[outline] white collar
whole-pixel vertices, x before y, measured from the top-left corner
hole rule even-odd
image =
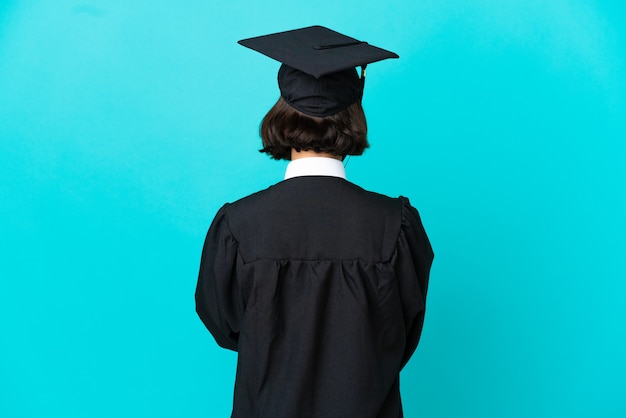
[[[346,173],[342,161],[333,158],[325,157],[304,157],[290,162],[287,166],[284,179],[288,179],[301,176],[328,176],[346,179]]]

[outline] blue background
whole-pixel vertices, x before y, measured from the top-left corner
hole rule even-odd
[[[318,23],[397,52],[401,58],[370,65],[364,103],[370,128],[371,150],[348,161],[348,178],[363,187],[391,195],[405,194],[419,208],[436,253],[429,294],[427,320],[419,349],[401,375],[406,417],[626,417],[626,168],[626,11],[622,1],[527,0],[331,1],[131,1],[2,1],[0,9],[0,417],[226,417],[230,412],[236,354],[219,349],[195,315],[193,297],[203,236],[219,206],[281,180],[285,165],[259,154],[258,123],[278,96],[275,80],[278,63],[235,44],[239,39]]]

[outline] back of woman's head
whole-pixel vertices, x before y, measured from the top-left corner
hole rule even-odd
[[[291,160],[291,148],[297,151],[313,151],[319,153],[327,153],[342,157],[349,155],[361,155],[369,145],[367,139],[367,125],[365,116],[360,101],[356,102],[334,115],[323,117],[309,116],[295,109],[280,98],[263,119],[260,130],[263,147],[260,151],[268,154],[274,159]]]

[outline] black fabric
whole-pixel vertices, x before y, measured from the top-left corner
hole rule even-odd
[[[405,197],[395,199],[366,191],[341,178],[320,177],[294,177],[220,209],[208,232],[203,250],[196,295],[197,312],[219,345],[239,352],[232,418],[402,418],[398,375],[416,348],[422,330],[429,274],[433,253],[418,213]]]
[[[278,82],[281,95],[286,102],[296,109],[308,115],[320,117],[326,117],[337,113],[354,103],[361,100],[363,84],[354,68],[325,75],[318,79],[303,72],[283,64],[280,68],[278,74]]]
[[[318,25],[240,40],[238,43],[316,78],[339,71],[360,66],[390,58],[398,58],[398,54],[357,40],[327,28]]]
[[[282,97],[293,107],[310,116],[323,117],[333,115],[362,99],[364,80],[358,77],[355,67],[359,66],[364,69],[367,64],[390,58],[398,58],[397,54],[368,44],[321,26],[313,26],[304,28],[246,39],[238,41],[241,45],[245,46],[283,63],[278,73],[278,82]]]

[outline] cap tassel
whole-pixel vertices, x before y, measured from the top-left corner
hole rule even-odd
[[[367,64],[365,64],[361,66],[361,78],[360,76],[361,82],[361,100],[362,100],[364,89],[365,82],[366,76],[366,70]]]
[[[313,49],[317,50],[321,50],[339,48],[357,45],[362,44],[367,44],[367,42],[361,41],[352,41],[354,42],[339,43],[335,44],[319,45],[313,47]]]

